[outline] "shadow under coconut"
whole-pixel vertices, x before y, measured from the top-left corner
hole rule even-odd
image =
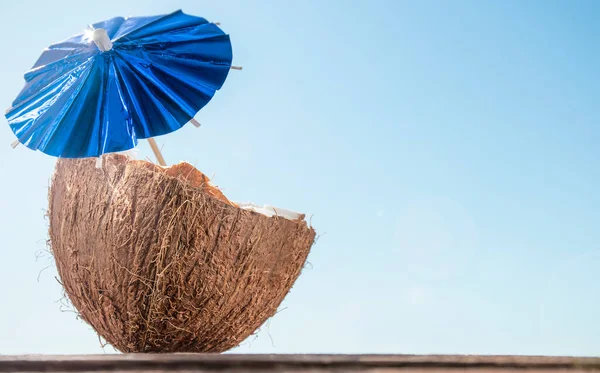
[[[300,274],[315,239],[315,230],[304,221],[303,214],[296,221],[276,216],[271,217],[238,207],[210,185],[208,178],[189,164],[180,164],[166,169],[145,161],[132,160],[122,154],[103,155],[102,167],[97,169],[95,159],[58,159],[49,194],[49,224],[50,242],[60,278],[68,297],[83,319],[93,327],[100,336],[121,352],[223,352],[239,345],[274,314]]]

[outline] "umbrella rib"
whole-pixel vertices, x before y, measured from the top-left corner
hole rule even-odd
[[[206,35],[199,35],[195,38],[191,38],[175,41],[168,41],[168,43],[174,45],[183,44],[187,44],[193,42],[198,42],[213,41],[213,39],[223,38],[229,36],[225,32],[220,34]],[[150,38],[156,34],[145,36],[139,39],[134,39],[123,41],[119,41],[118,44],[122,46],[135,46],[139,45],[148,46],[159,44],[163,44],[165,42],[163,41],[144,42],[144,39]],[[212,23],[206,23],[206,24],[190,26],[176,30],[179,32],[184,29],[198,27],[206,25],[210,25]]]
[[[165,66],[154,65],[153,67],[170,76],[175,79],[179,80],[180,83],[187,86],[191,88],[195,88],[193,84],[188,83],[187,81],[183,80],[174,73],[168,68],[163,67]],[[199,62],[208,66],[215,67],[223,67],[223,65],[209,61],[200,60],[196,59],[190,59],[196,62]],[[197,82],[196,84],[204,87],[215,92],[219,90],[212,87],[203,82]],[[175,60],[187,61],[187,59],[177,56],[169,56],[169,58],[173,58]],[[162,57],[160,54],[148,51],[146,53],[153,56]],[[237,67],[230,66],[230,68],[237,69]]]
[[[161,57],[165,56],[169,58],[180,60],[188,61],[188,60],[207,65],[208,66],[220,66],[231,65],[231,61],[226,60],[222,61],[211,60],[197,57],[192,55],[186,55],[185,57],[180,54],[170,54],[163,51],[148,49],[143,52],[151,55]]]

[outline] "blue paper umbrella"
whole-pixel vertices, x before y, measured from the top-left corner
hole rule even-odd
[[[230,39],[215,23],[179,11],[166,15],[147,17],[115,18],[89,26],[86,31],[67,40],[50,46],[42,54],[31,70],[25,74],[25,85],[6,114],[10,126],[20,142],[30,148],[53,156],[69,158],[97,157],[107,153],[125,151],[135,147],[139,139],[148,139],[178,130],[193,119],[223,85],[231,68],[232,54]]]

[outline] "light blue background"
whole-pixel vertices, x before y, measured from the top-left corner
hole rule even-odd
[[[133,0],[75,1],[5,1],[0,11],[0,105],[7,109],[23,84],[22,76],[46,46],[81,31],[87,24],[115,16],[164,14],[179,9],[220,22],[234,43],[234,62],[245,70],[232,72],[223,89],[197,117],[203,128],[188,127],[157,139],[168,161],[189,160],[214,180],[232,200],[271,204],[308,213],[321,236],[309,259],[310,263],[276,316],[236,352],[447,353],[597,355],[600,351],[600,189],[600,51],[600,3],[595,1],[255,1],[203,1],[181,0],[144,2]],[[94,332],[71,312],[60,312],[61,291],[50,255],[35,256],[45,250],[47,189],[55,160],[22,147],[11,150],[12,134],[6,123],[0,127],[0,290],[0,353],[104,353]],[[140,148],[140,157],[152,156],[145,142]]]

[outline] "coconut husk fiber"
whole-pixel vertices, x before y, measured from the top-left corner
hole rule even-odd
[[[301,217],[295,221],[276,216],[272,217],[239,208],[208,183],[208,178],[186,162],[166,169],[146,161],[132,160],[123,155],[111,154],[103,157],[102,168],[96,168],[96,159],[58,159],[49,194],[50,245],[65,292],[83,320],[92,326],[100,336],[121,352],[223,352],[238,345],[257,330],[276,310],[300,274],[315,239],[315,231]]]

